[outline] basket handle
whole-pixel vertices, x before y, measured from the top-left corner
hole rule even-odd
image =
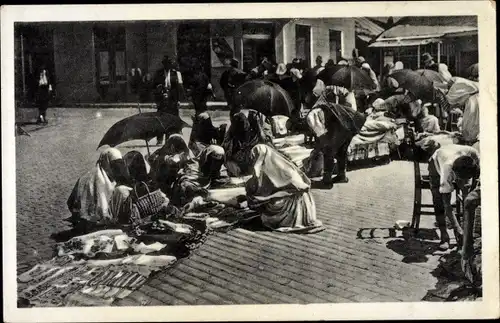
[[[134,186],[134,192],[136,196],[137,199],[139,199],[139,197],[137,193],[137,185],[139,184],[143,184],[146,188],[148,194],[150,194],[150,191],[148,185],[144,182],[143,181],[136,183]]]

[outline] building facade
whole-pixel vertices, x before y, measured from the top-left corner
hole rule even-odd
[[[215,89],[217,99],[224,100],[219,84],[220,75],[226,69],[228,59],[233,58],[239,59],[241,69],[248,70],[256,66],[264,56],[279,63],[289,63],[296,57],[304,58],[314,66],[316,56],[321,55],[324,63],[331,58],[337,62],[341,57],[350,59],[355,43],[355,29],[354,20],[345,18],[321,19],[232,20],[163,21],[48,23],[15,24],[15,42],[16,100],[29,101],[33,96],[32,75],[41,64],[45,64],[53,76],[58,103],[136,102],[138,98],[131,87],[131,69],[141,69],[143,75],[153,75],[161,66],[162,58],[167,55],[174,59],[185,78],[185,83],[189,84],[191,67],[195,59],[201,62]]]
[[[378,52],[380,59],[379,66],[380,70],[385,64],[400,61],[403,63],[405,68],[414,69],[423,68],[421,58],[422,54],[429,52],[437,63],[443,63],[447,65],[452,75],[467,77],[466,72],[467,68],[473,64],[478,63],[478,36],[477,27],[469,26],[418,26],[402,25],[390,29],[369,46],[373,54]]]

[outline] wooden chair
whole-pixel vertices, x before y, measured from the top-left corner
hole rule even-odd
[[[409,137],[410,146],[412,150],[413,154],[412,158],[414,171],[414,201],[411,228],[418,230],[419,228],[421,215],[434,215],[434,208],[433,204],[422,204],[422,190],[430,190],[430,180],[429,175],[422,175],[420,168],[420,163],[416,155],[415,133],[412,128],[408,127],[406,132]]]
[[[417,147],[415,143],[415,130],[409,127],[404,131],[408,135],[410,144],[412,148],[413,154],[412,158],[414,171],[414,200],[411,225],[411,228],[418,232],[420,223],[421,215],[435,215],[434,206],[433,204],[426,204],[422,203],[422,194],[423,190],[431,190],[430,182],[430,178],[428,174],[421,174],[420,161],[416,157],[416,151]],[[456,187],[455,194],[456,202],[451,205],[455,208],[457,218],[462,216],[463,212],[463,204],[470,188],[466,187],[461,190]]]

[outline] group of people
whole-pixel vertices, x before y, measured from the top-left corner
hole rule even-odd
[[[479,110],[479,74],[473,73],[466,78],[453,77],[445,64],[437,64],[429,53],[422,54],[424,68],[436,71],[444,81],[439,91],[445,95],[446,101],[437,99],[432,102],[425,102],[402,89],[399,89],[396,81],[390,77],[392,71],[404,68],[402,63],[387,64],[381,78],[381,83],[385,97],[379,97],[372,102],[369,113],[382,113],[393,116],[398,114],[415,123],[416,141],[423,141],[422,149],[417,151],[423,154],[428,162],[429,177],[437,225],[440,232],[440,240],[439,249],[446,250],[450,248],[450,239],[447,229],[447,218],[452,226],[459,251],[460,251],[463,270],[469,280],[477,282],[478,270],[473,264],[477,255],[477,250],[474,237],[475,212],[481,201],[480,187]],[[453,211],[451,196],[456,189],[466,193],[464,200],[463,220],[459,221]],[[453,130],[451,121],[453,113],[459,117]],[[442,137],[451,140],[440,140]]]
[[[236,113],[227,132],[214,127],[209,114],[205,111],[195,116],[191,137],[188,144],[180,134],[170,134],[164,145],[146,158],[137,151],[129,152],[123,156],[117,148],[110,148],[103,151],[94,169],[90,171],[78,180],[68,200],[68,207],[72,214],[72,221],[76,227],[86,230],[90,227],[125,225],[132,223],[138,218],[146,218],[152,214],[140,214],[141,210],[135,206],[142,196],[150,195],[154,192],[161,192],[161,197],[155,217],[173,222],[192,210],[193,203],[221,202],[210,197],[209,190],[225,187],[231,177],[244,178],[244,192],[235,197],[239,204],[233,207],[254,209],[260,212],[263,225],[269,229],[284,232],[312,232],[324,229],[321,222],[316,217],[315,204],[310,191],[311,182],[301,169],[273,147],[271,133],[262,114],[254,110],[247,110]]]
[[[210,201],[209,189],[220,188],[231,177],[245,178],[245,194],[237,197],[240,206],[260,211],[262,223],[270,229],[287,232],[314,232],[323,229],[322,223],[316,217],[315,203],[311,194],[311,182],[303,166],[299,167],[287,156],[279,151],[273,144],[275,121],[258,112],[258,107],[243,110],[234,104],[236,89],[250,79],[265,79],[277,84],[290,94],[294,105],[290,120],[296,125],[300,122],[316,137],[312,158],[319,153],[323,156],[324,164],[322,184],[327,187],[348,181],[346,174],[347,150],[352,139],[360,130],[369,115],[378,114],[393,118],[402,116],[415,122],[416,128],[422,138],[441,133],[440,122],[429,110],[441,109],[439,102],[423,102],[404,89],[390,75],[404,66],[401,62],[386,65],[382,74],[379,78],[362,56],[351,62],[341,60],[335,64],[331,59],[322,67],[322,58],[318,55],[315,67],[309,68],[303,59],[295,59],[289,64],[273,64],[266,58],[248,74],[242,71],[237,60],[232,58],[230,66],[222,75],[220,82],[230,109],[230,125],[215,127],[207,111],[206,101],[212,85],[198,64],[197,86],[193,88],[192,98],[195,104],[195,113],[190,141],[186,143],[180,134],[171,134],[163,144],[163,137],[156,138],[162,147],[146,158],[138,152],[130,152],[124,156],[114,147],[103,152],[94,170],[79,179],[68,201],[75,222],[116,223],[129,221],[137,211],[133,206],[137,198],[151,191],[160,190],[164,200],[161,209],[164,217],[181,216],[188,205],[194,201]],[[468,120],[478,114],[477,93],[472,93],[463,105],[463,132],[476,137],[463,139],[461,144],[441,145],[433,140],[428,140],[429,172],[437,223],[440,231],[440,250],[450,249],[450,240],[446,227],[446,217],[450,220],[464,260],[464,270],[471,272],[470,259],[473,253],[472,237],[475,209],[480,203],[478,125]],[[181,97],[184,91],[182,76],[167,56],[163,62],[163,67],[155,76],[156,99],[159,111],[178,115]],[[338,86],[330,86],[327,77],[332,66],[354,64],[366,72],[372,82],[371,87],[361,93]],[[451,195],[456,185],[461,186],[472,181],[473,186],[465,201],[465,213],[462,226],[451,209]],[[424,54],[424,66],[441,74],[451,87],[458,81],[449,74],[445,64],[436,64],[428,54]],[[300,113],[304,107],[310,110],[305,118]],[[140,190],[145,185],[149,190]]]

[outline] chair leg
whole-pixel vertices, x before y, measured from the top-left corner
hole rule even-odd
[[[419,229],[420,218],[421,208],[422,200],[421,202],[422,195],[421,188],[419,187],[415,187],[414,202],[413,211],[412,222],[411,227],[415,229]]]

